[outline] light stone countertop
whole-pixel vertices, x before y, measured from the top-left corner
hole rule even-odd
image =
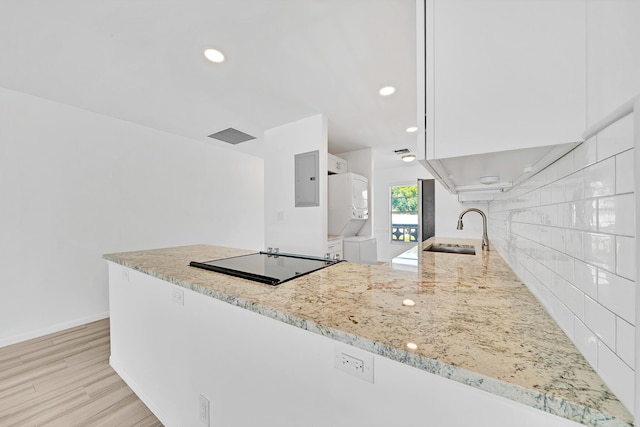
[[[481,252],[480,240],[436,238],[435,242],[456,243],[476,246],[476,255],[424,252],[416,247],[389,264],[372,266],[343,262],[276,286],[271,286],[189,266],[189,261],[206,261],[257,252],[206,245],[198,245],[104,255],[105,259],[246,309],[409,365],[584,424],[594,426],[631,426],[634,419],[603,382],[580,353],[496,251]],[[415,302],[413,306],[402,305],[407,298]],[[417,350],[408,349],[407,343],[417,344]],[[430,245],[435,239],[429,239],[422,247]]]

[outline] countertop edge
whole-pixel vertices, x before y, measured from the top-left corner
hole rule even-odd
[[[322,326],[310,321],[274,310],[239,298],[227,295],[138,266],[116,258],[114,254],[104,254],[103,259],[199,293],[270,318],[308,331],[413,367],[493,394],[585,425],[596,427],[629,427],[634,426],[617,417],[578,403],[509,383],[406,351],[368,340],[330,327]]]

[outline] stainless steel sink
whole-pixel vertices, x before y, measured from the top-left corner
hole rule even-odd
[[[471,245],[450,244],[436,243],[424,249],[424,251],[436,252],[447,253],[464,254],[475,255],[475,247]]]

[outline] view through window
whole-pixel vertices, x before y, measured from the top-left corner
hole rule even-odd
[[[391,186],[391,242],[418,242],[418,189],[417,185],[403,185],[401,186]]]

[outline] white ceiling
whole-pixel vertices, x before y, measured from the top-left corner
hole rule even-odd
[[[394,158],[393,150],[407,147],[415,152],[416,136],[404,131],[416,122],[415,2],[410,0],[0,0],[0,86],[75,106],[168,132],[261,156],[264,130],[318,113],[326,114],[329,122],[329,150],[335,153],[377,146]],[[207,135],[231,126],[259,138],[234,147],[211,139]],[[221,64],[209,63],[201,54],[206,47],[214,47],[224,52],[228,60]],[[377,92],[384,85],[394,85],[398,90],[391,97],[381,97]]]

